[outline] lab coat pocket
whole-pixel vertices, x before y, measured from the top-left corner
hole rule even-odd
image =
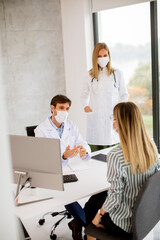
[[[93,112],[86,112],[86,116],[89,117],[87,116],[92,116],[93,114]]]
[[[94,116],[93,112],[87,112],[86,115],[87,123],[90,123],[93,121],[93,116]],[[87,125],[87,127],[89,127],[88,124]]]
[[[92,129],[95,121],[95,116],[94,112],[88,112],[87,114],[86,112],[87,126],[88,129]],[[90,130],[90,131],[91,131],[92,130]]]

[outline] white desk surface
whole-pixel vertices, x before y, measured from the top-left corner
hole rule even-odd
[[[78,178],[78,182],[68,183],[64,184],[64,191],[59,191],[43,189],[37,189],[36,195],[40,198],[53,196],[54,198],[52,199],[26,205],[15,207],[16,215],[22,219],[29,218],[35,216],[39,214],[43,214],[54,210],[54,208],[68,204],[81,199],[97,193],[107,189],[109,185],[106,178],[107,170],[107,163],[103,162],[92,159],[87,161],[88,169],[74,172]],[[92,153],[92,157],[93,156],[99,153],[107,154],[111,148],[108,149],[106,149]],[[29,194],[24,192],[22,196],[23,197],[28,200],[27,198],[31,199],[36,196],[29,196]]]

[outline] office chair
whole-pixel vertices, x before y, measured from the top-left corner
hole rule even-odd
[[[160,171],[159,171],[150,177],[142,187],[139,193],[134,206],[133,211],[132,221],[133,231],[133,237],[119,237],[108,233],[103,229],[95,227],[92,223],[88,225],[85,229],[85,234],[89,235],[96,238],[100,240],[122,240],[126,239],[135,240],[142,240],[154,227],[158,222],[160,219],[160,185],[159,187],[160,179]]]
[[[30,126],[26,127],[27,136],[31,136],[35,137],[34,129],[38,126],[36,125],[34,126]]]
[[[50,214],[53,218],[54,217],[58,215],[62,215],[63,217],[55,223],[53,225],[51,229],[50,238],[54,240],[58,237],[57,236],[55,233],[55,230],[58,225],[59,225],[61,221],[67,218],[68,218],[68,219],[72,217],[70,213],[66,210],[59,212],[49,212],[45,213],[42,217],[38,222],[41,226],[42,225],[45,223],[45,216]],[[34,129],[38,126],[36,125],[32,126],[27,126],[26,128],[27,136],[30,136],[35,137]]]

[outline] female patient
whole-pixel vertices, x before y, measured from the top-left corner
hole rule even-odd
[[[108,231],[117,235],[122,236],[129,234],[132,232],[131,218],[132,214],[132,210],[137,196],[140,189],[146,180],[158,170],[158,155],[157,150],[154,144],[147,135],[141,114],[138,108],[135,104],[131,102],[125,103],[120,103],[115,106],[113,113],[113,126],[115,130],[119,133],[120,141],[120,145],[114,148],[108,155],[108,166],[107,179],[111,184],[105,201],[102,206],[100,210],[96,215],[92,222],[95,226],[104,228]],[[95,239],[88,236],[88,240]]]
[[[109,190],[92,196],[86,204],[84,209],[86,218],[84,225],[88,225],[91,221],[95,226],[104,228],[106,231],[119,236],[129,236],[132,232],[132,227],[131,223],[132,211],[135,201],[140,189],[146,180],[158,170],[158,155],[156,147],[147,134],[140,111],[134,103],[130,102],[125,102],[115,105],[113,112],[113,127],[119,134],[120,140],[120,144],[113,148],[107,156],[107,164],[108,168],[107,173],[107,180],[111,183]],[[76,218],[75,221],[79,226],[74,227],[74,234],[81,230],[80,224],[79,224]],[[92,239],[89,235],[87,239],[92,240]],[[78,239],[77,237],[73,239]]]

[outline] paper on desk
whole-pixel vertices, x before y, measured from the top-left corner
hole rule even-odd
[[[72,170],[68,165],[67,163],[65,166],[64,164],[62,171],[63,169],[63,175],[64,173],[68,173],[72,172]]]
[[[17,205],[26,204],[33,203],[35,201],[39,202],[40,201],[52,199],[54,198],[53,195],[53,194],[52,190],[45,189],[41,189],[37,187],[35,189],[27,188],[23,188],[25,189],[21,192],[20,192],[17,203],[16,205],[19,206]]]
[[[69,159],[69,161],[66,166],[63,167],[63,172],[79,171],[82,170],[88,169],[88,167],[86,163],[88,160],[83,160],[78,156],[74,156],[76,157],[71,157],[73,158]]]

